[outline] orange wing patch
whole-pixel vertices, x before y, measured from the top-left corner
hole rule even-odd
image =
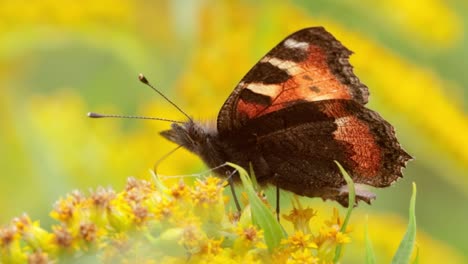
[[[382,151],[376,141],[376,137],[370,130],[370,126],[356,116],[355,110],[349,104],[334,103],[325,105],[322,109],[326,115],[335,119],[334,121],[338,128],[333,133],[335,139],[342,141],[350,145],[350,150],[351,154],[350,159],[356,164],[353,164],[353,170],[358,173],[361,177],[368,178],[377,177],[381,169],[382,159]]]
[[[352,99],[351,90],[334,75],[327,62],[327,58],[326,54],[320,47],[313,45],[308,45],[308,56],[306,60],[298,63],[287,60],[283,60],[273,57],[266,57],[259,62],[262,63],[268,63],[289,74],[291,77],[283,83],[272,84],[256,83],[243,83],[239,84],[243,89],[247,89],[256,94],[270,99],[268,104],[259,104],[254,100],[243,100],[242,98],[238,101],[237,110],[240,115],[245,115],[250,119],[258,117],[304,101],[318,101],[332,99]]]
[[[369,127],[355,116],[347,116],[336,119],[335,122],[338,126],[337,130],[333,133],[335,138],[335,139],[346,142],[351,145],[352,151],[353,153],[350,158],[354,161],[357,166],[354,169],[360,176],[370,178],[378,176],[378,172],[380,171],[381,161],[381,151],[378,145],[376,144],[374,135],[370,132]]]
[[[300,74],[294,76],[289,82],[291,83],[288,88],[297,90],[297,94],[305,100],[310,101],[316,101],[332,99],[352,99],[352,95],[349,87],[339,81],[335,75],[332,72],[327,62],[326,54],[317,46],[311,45],[309,48],[309,55],[307,60],[299,65],[305,70]]]

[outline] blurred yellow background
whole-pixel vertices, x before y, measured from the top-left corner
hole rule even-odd
[[[141,72],[188,113],[202,120],[215,119],[222,104],[237,83],[256,61],[287,35],[304,27],[323,26],[354,52],[351,61],[362,82],[368,85],[371,93],[369,107],[377,111],[395,126],[401,143],[415,158],[405,171],[405,178],[390,188],[376,191],[378,196],[372,206],[359,205],[351,223],[355,226],[354,242],[345,253],[345,263],[359,263],[363,261],[362,228],[368,213],[371,236],[379,260],[385,263],[396,249],[405,229],[412,180],[418,184],[417,216],[418,224],[418,246],[422,263],[468,263],[468,148],[468,35],[468,5],[465,0],[364,1],[291,1],[183,1],[76,1],[66,0],[4,1],[0,2],[0,135],[0,224],[6,224],[12,218],[26,212],[46,226],[51,223],[48,214],[54,201],[74,189],[88,190],[99,185],[121,188],[128,176],[147,178],[155,161],[175,147],[158,136],[158,132],[168,127],[169,123],[131,120],[92,120],[85,117],[88,111],[154,116],[183,120],[183,116],[156,94],[138,82],[137,75]],[[180,149],[162,164],[159,170],[162,174],[170,175],[200,172],[205,168],[198,158]],[[331,202],[312,201],[315,206],[339,206]]]

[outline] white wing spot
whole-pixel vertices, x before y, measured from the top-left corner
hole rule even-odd
[[[344,117],[342,117],[335,119],[334,123],[338,125],[338,127],[342,127],[346,126],[346,124],[350,121],[350,117],[346,116]]]
[[[284,42],[284,46],[291,49],[298,49],[307,50],[309,46],[310,45],[306,42],[300,42],[290,38]]]
[[[276,97],[280,92],[281,90],[281,86],[277,84],[273,84],[267,85],[260,83],[249,83],[246,88],[247,89],[248,89],[255,93],[260,94],[271,97],[272,98]]]
[[[286,71],[289,75],[293,76],[299,74],[303,72],[303,69],[296,63],[292,61],[284,60],[279,59],[274,57],[266,57],[261,60],[261,62],[267,62],[273,65],[282,70]]]

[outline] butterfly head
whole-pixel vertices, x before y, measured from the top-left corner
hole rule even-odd
[[[192,152],[199,154],[203,148],[207,146],[210,142],[210,138],[213,138],[213,132],[208,127],[196,122],[191,120],[182,124],[176,123],[171,124],[171,129],[164,131],[160,133],[163,137],[177,144],[182,146]]]

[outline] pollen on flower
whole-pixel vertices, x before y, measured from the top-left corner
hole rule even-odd
[[[129,189],[131,190],[127,190],[127,191],[125,194],[125,198],[128,202],[133,203],[137,203],[137,204],[141,202],[141,201],[145,199],[145,194],[143,193],[138,189]]]
[[[217,203],[222,197],[223,186],[220,183],[222,179],[215,177],[207,177],[206,179],[197,181],[195,184],[195,188],[192,191],[192,198],[195,204],[199,204],[207,206],[213,204]]]
[[[173,201],[170,201],[166,199],[162,199],[159,203],[156,204],[154,209],[153,210],[154,215],[156,220],[163,220],[167,219],[174,214],[175,205]]]
[[[127,192],[133,189],[138,189],[146,191],[144,192],[149,192],[153,189],[151,183],[147,181],[143,180],[140,180],[133,177],[129,177],[127,180],[127,183],[125,187],[125,191]]]
[[[73,237],[72,235],[64,226],[60,225],[61,226],[56,226],[53,228],[53,232],[55,236],[55,243],[59,246],[63,248],[67,248],[71,246],[73,241]]]
[[[20,217],[14,218],[12,222],[13,222],[16,227],[18,231],[18,232],[22,233],[26,230],[29,229],[32,224],[31,220],[27,214],[24,214]]]
[[[83,223],[85,224],[81,224],[79,229],[80,235],[86,242],[91,242],[96,240],[97,234],[97,228],[95,224],[93,223]]]
[[[0,230],[0,240],[1,246],[7,246],[11,244],[18,236],[17,229],[15,226],[9,226],[1,229]]]
[[[126,199],[131,202],[138,203],[139,203],[144,200],[148,198],[147,197],[153,193],[153,188],[149,182],[144,180],[138,180],[134,177],[130,177],[127,181],[124,194]]]
[[[176,185],[175,185],[169,190],[169,194],[176,199],[181,199],[189,195],[189,189],[183,180],[182,180]]]
[[[78,190],[73,190],[70,194],[69,196],[73,198],[72,200],[74,203],[75,204],[79,204],[83,202],[86,198],[82,192]]]
[[[252,225],[247,226],[249,227],[238,227],[236,231],[241,241],[243,241],[246,245],[250,246],[253,245],[260,248],[265,248],[265,245],[263,240],[264,236],[263,235],[263,231]]]
[[[238,235],[244,239],[250,241],[255,241],[259,236],[260,235],[261,237],[261,231],[256,229],[255,227],[251,225],[251,226],[244,228],[242,228],[238,229]]]
[[[136,223],[140,224],[144,222],[150,215],[149,213],[149,209],[141,205],[137,205],[132,208],[132,209],[134,217]]]
[[[68,222],[72,220],[74,215],[75,208],[76,206],[71,199],[67,198],[65,199],[61,199],[55,203],[54,208],[55,209],[51,212],[51,216],[56,219],[63,222]]]
[[[38,251],[28,255],[28,263],[31,264],[42,264],[51,263],[47,253],[39,251]]]
[[[115,191],[110,188],[108,188],[98,187],[96,191],[92,193],[91,198],[92,201],[95,206],[99,208],[105,208],[109,207],[110,201],[114,199],[116,195]]]

